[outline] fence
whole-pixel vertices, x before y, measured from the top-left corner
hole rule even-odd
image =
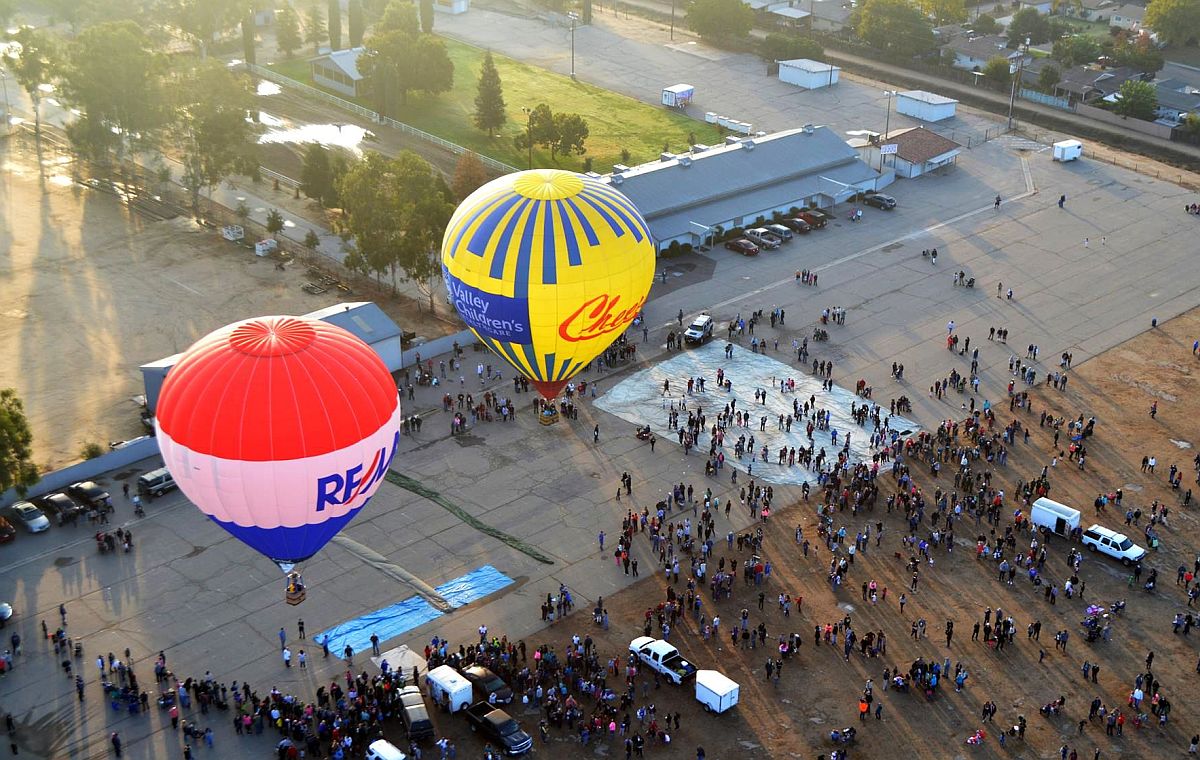
[[[1108,111],[1081,103],[1076,105],[1076,113],[1100,122],[1126,129],[1143,134],[1170,140],[1173,131],[1172,127],[1118,115]]]
[[[280,85],[295,90],[366,118],[378,124],[382,124],[440,147],[457,155],[474,151],[431,134],[405,123],[386,116],[312,86],[284,76],[264,67],[253,64],[246,64],[247,70],[256,75]],[[479,159],[485,166],[493,171],[506,174],[518,171],[516,168],[483,155],[479,155]]]
[[[104,473],[124,468],[142,460],[159,455],[158,440],[152,436],[145,436],[123,447],[93,458],[44,475],[36,484],[29,488],[24,498],[38,497],[64,488],[73,483],[100,478]],[[0,503],[9,504],[21,498],[14,489],[9,489],[0,498]]]
[[[1019,91],[1020,98],[1063,110],[1068,111],[1075,111],[1067,98],[1058,97],[1022,87]]]
[[[302,184],[297,180],[264,167],[260,166],[259,171],[263,178],[277,182],[281,185],[291,188],[298,188]]]

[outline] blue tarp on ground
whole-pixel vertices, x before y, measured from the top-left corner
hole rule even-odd
[[[438,618],[443,614],[419,596],[413,596],[395,604],[342,623],[318,634],[314,640],[319,643],[328,639],[328,645],[333,655],[341,655],[348,643],[356,652],[370,652],[370,638],[373,633],[383,642],[396,637]],[[485,566],[439,586],[435,590],[454,607],[458,608],[496,592],[513,583],[513,580],[490,565]]]

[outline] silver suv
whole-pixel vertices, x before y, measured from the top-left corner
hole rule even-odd
[[[686,343],[693,344],[702,344],[712,337],[713,331],[713,320],[711,316],[706,314],[702,314],[696,318],[685,332],[683,336]]]

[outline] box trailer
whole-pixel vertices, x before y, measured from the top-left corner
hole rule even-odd
[[[1053,144],[1053,160],[1065,162],[1075,160],[1082,156],[1083,146],[1081,142],[1077,140],[1065,140]]]
[[[1081,514],[1078,510],[1042,496],[1034,502],[1031,508],[1030,521],[1036,526],[1043,527],[1058,535],[1066,537],[1079,527]]]
[[[661,96],[662,105],[674,108],[684,109],[690,104],[694,96],[694,86],[687,84],[677,84],[663,88]]]
[[[703,704],[706,711],[718,713],[722,713],[736,705],[739,700],[740,688],[738,684],[719,672],[711,670],[699,670],[696,674],[695,692],[697,700]]]
[[[461,674],[449,665],[442,665],[427,671],[426,680],[429,695],[432,701],[444,710],[453,713],[467,708],[471,705],[473,697],[473,688],[470,682]]]

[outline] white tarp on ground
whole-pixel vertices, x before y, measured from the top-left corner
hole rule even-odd
[[[660,440],[660,445],[678,445],[678,432],[668,428],[670,406],[684,404],[679,423],[685,426],[688,410],[703,410],[709,430],[732,397],[737,399],[737,409],[750,412],[753,422],[750,428],[729,427],[725,434],[725,463],[768,483],[798,485],[807,481],[816,486],[817,474],[799,465],[774,464],[781,446],[807,447],[806,423],[793,424],[790,434],[778,429],[778,415],[791,415],[793,398],[799,399],[801,406],[815,394],[817,408],[830,411],[830,430],[814,430],[815,449],[826,448],[826,461],[835,461],[847,431],[851,433],[850,462],[869,461],[874,451],[870,446],[872,427],[861,427],[852,420],[850,406],[868,403],[835,383],[832,392],[821,389],[821,381],[802,370],[787,365],[766,354],[757,354],[735,343],[732,360],[724,357],[725,340],[713,339],[708,345],[679,352],[652,367],[632,374],[602,395],[596,402],[598,407],[636,425],[650,425]],[[765,442],[770,453],[769,462],[753,461],[749,452],[739,461],[734,454],[734,442],[741,435],[754,436],[756,452]],[[919,430],[915,422],[895,415],[889,421],[889,428],[906,436]],[[721,367],[732,384],[731,392],[716,389],[716,371]],[[706,391],[686,394],[688,377],[705,379]],[[795,381],[795,393],[780,394],[779,381],[790,378]],[[706,432],[695,455],[705,457],[712,440]],[[755,390],[767,390],[766,405],[754,401]],[[759,430],[758,419],[765,414],[768,418],[765,432]],[[670,397],[663,396],[663,382],[670,379]],[[838,431],[838,446],[832,444],[832,431]],[[881,417],[889,417],[885,408]]]

